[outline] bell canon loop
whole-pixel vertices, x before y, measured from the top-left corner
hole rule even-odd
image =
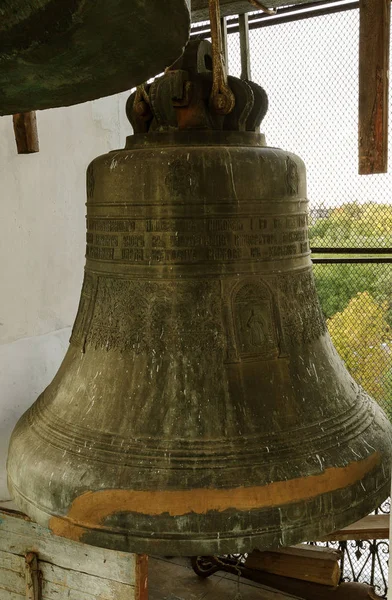
[[[214,113],[208,104],[211,91],[210,48],[207,42],[190,43],[182,59],[157,80],[137,91],[126,108],[135,131],[124,148],[96,158],[87,170],[87,259],[80,303],[68,351],[56,377],[14,429],[8,459],[9,487],[19,508],[58,535],[103,547],[149,554],[205,555],[243,552],[315,540],[368,514],[390,493],[391,425],[381,409],[352,379],[333,346],[318,302],[312,271],[308,239],[305,167],[300,157],[267,145],[258,128],[267,108],[267,94],[254,83],[227,78],[236,100],[234,110],[225,116]]]

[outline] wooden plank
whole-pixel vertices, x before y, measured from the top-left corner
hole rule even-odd
[[[245,563],[245,567],[251,569],[255,569],[284,577],[288,577],[334,587],[338,585],[340,579],[341,571],[339,563],[341,557],[341,553],[331,549],[306,545],[300,545],[275,551],[262,551],[254,550],[248,557]]]
[[[56,586],[50,583],[43,581],[43,593],[42,600],[106,600],[105,596],[98,596],[98,597],[76,590],[63,587]],[[111,600],[117,600],[114,596]]]
[[[27,154],[39,152],[39,145],[37,124],[35,111],[24,113],[18,113],[13,115],[13,124],[18,154]]]
[[[0,589],[9,592],[11,592],[23,595],[26,599],[26,581],[24,571],[24,561],[25,560],[21,559],[21,563],[20,572],[15,572],[17,571],[0,568]]]
[[[60,568],[52,564],[39,561],[39,567],[42,573],[43,579],[43,600],[47,599],[50,600],[57,598],[60,600],[62,591],[65,599],[70,590],[90,598],[104,600],[128,600],[134,597],[133,591],[134,586],[129,585],[111,580],[101,578],[77,571],[69,569]]]
[[[390,515],[384,514],[380,514],[376,515],[369,515],[358,521],[348,526],[325,537],[320,541],[336,541],[359,540],[389,539],[390,519]]]
[[[0,589],[0,600],[26,600],[26,598],[25,594],[23,595],[12,592],[2,589]]]
[[[68,599],[73,595],[81,600],[94,600],[98,598],[102,600],[131,600],[134,596],[134,587],[126,584],[101,578],[70,569],[64,569],[39,560],[39,566],[43,579],[43,593],[42,600],[56,600]],[[25,561],[23,557],[3,552],[0,552],[0,588],[16,593],[23,594],[26,586],[25,575]]]
[[[389,66],[391,0],[360,0],[360,31],[359,54],[359,174],[387,173],[388,151],[388,110]]]
[[[285,577],[253,569],[244,569],[243,575],[247,578],[262,584],[293,595],[305,600],[380,600],[372,587],[365,584],[357,583],[344,583],[336,587],[331,587],[307,581]]]
[[[225,16],[236,15],[256,11],[255,6],[251,4],[248,0],[220,0],[220,6],[221,16]],[[209,19],[208,4],[208,0],[192,0],[191,7],[192,22],[204,21]],[[289,5],[299,5],[308,4],[315,0],[265,0],[264,3],[267,8],[277,8]],[[339,0],[331,0],[331,2],[335,2]]]
[[[52,563],[64,568],[79,570],[92,575],[134,585],[135,581],[135,555],[131,553],[118,552],[90,546],[53,535],[50,531],[31,521],[20,513],[0,510],[0,550],[23,556],[28,552],[39,550],[39,555],[41,560]]]
[[[24,557],[5,552],[0,551],[0,569],[5,570],[12,571],[18,573],[22,573],[23,575],[24,569]],[[1,586],[1,579],[0,584]]]
[[[147,557],[94,547],[55,536],[48,530],[38,525],[20,513],[0,509],[0,600],[4,597],[10,600],[11,595],[26,597],[26,555],[32,553],[39,558],[36,571],[42,573],[38,580],[42,582],[42,600],[147,600]],[[31,590],[39,588],[32,586]]]

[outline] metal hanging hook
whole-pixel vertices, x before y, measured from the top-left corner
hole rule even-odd
[[[145,87],[146,83],[144,83],[137,86],[136,91],[135,98],[133,106],[133,109],[137,116],[145,121],[151,117],[150,101]]]
[[[223,115],[229,114],[233,109],[235,105],[235,98],[228,84],[227,77],[227,72],[224,57],[220,19],[220,9],[219,0],[209,0],[209,9],[211,30],[213,79],[213,84],[210,99],[210,105],[215,113]]]

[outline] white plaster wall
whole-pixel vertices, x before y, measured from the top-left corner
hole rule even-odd
[[[6,486],[5,462],[9,436],[17,419],[31,404],[51,380],[64,355],[77,308],[83,272],[85,248],[85,169],[95,156],[123,146],[131,128],[126,121],[124,109],[128,93],[119,95],[72,107],[37,112],[40,152],[29,155],[17,155],[11,117],[0,117],[0,283],[0,501],[9,498]]]

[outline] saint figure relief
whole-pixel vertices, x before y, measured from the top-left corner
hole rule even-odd
[[[267,285],[260,281],[244,283],[238,290],[238,287],[233,298],[233,313],[238,355],[242,360],[252,360],[256,358],[266,359],[279,354],[276,335],[273,311],[273,301],[272,294]]]
[[[254,347],[261,347],[266,342],[267,338],[265,330],[265,323],[261,313],[261,307],[256,306],[256,307],[250,309],[250,314],[247,320],[246,324],[246,328],[249,344]]]

